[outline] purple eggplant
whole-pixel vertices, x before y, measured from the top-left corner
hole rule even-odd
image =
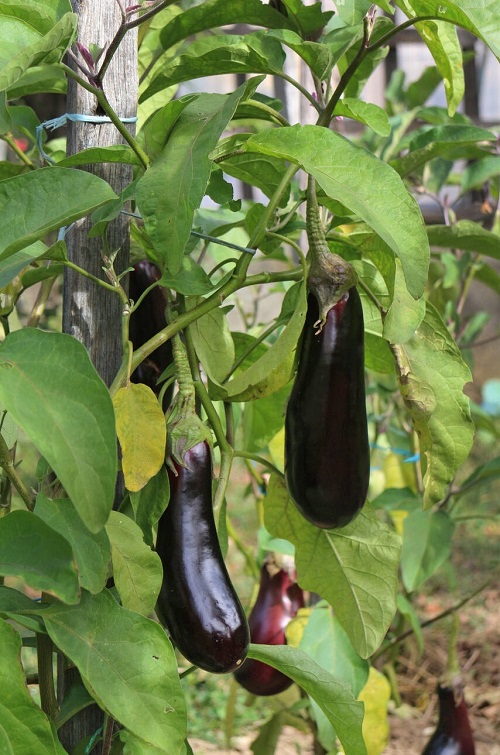
[[[259,592],[248,619],[251,641],[257,644],[280,645],[286,644],[285,628],[304,605],[303,591],[286,570],[281,569],[271,575],[266,563],[261,568]],[[283,692],[293,683],[291,679],[275,668],[254,659],[247,659],[234,675],[239,684],[254,695],[269,696]]]
[[[286,410],[285,433],[285,476],[289,494],[304,517],[318,527],[327,529],[345,526],[355,517],[365,502],[369,481],[370,463],[365,394],[364,359],[364,331],[362,307],[357,289],[353,286],[328,310],[322,327],[317,328],[320,316],[317,298],[311,293],[308,298],[307,314],[302,336],[296,376]]]
[[[438,685],[437,690],[439,705],[439,716],[437,728],[423,751],[422,755],[475,755],[475,747],[466,704],[460,690],[457,694],[451,686]]]
[[[129,336],[135,350],[143,345],[167,325],[165,314],[166,300],[164,289],[159,285],[148,293],[136,311],[131,314],[129,328]],[[158,378],[173,361],[171,341],[167,341],[161,345],[140,364],[131,376],[132,382],[146,384],[158,395],[161,388],[157,383]],[[129,280],[129,296],[135,303],[147,288],[160,279],[162,273],[155,265],[147,260],[142,260],[135,264]],[[163,410],[166,411],[171,402],[173,386],[165,391],[163,397]]]
[[[157,614],[168,630],[173,642],[189,662],[205,670],[214,673],[227,673],[236,669],[245,659],[249,642],[249,630],[245,614],[228,574],[221,552],[212,509],[212,461],[210,447],[206,441],[201,441],[184,453],[184,466],[174,462],[175,470],[169,469],[170,501],[158,524],[156,549],[162,561],[164,576],[157,604]]]

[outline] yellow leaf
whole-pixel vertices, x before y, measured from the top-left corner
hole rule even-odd
[[[271,440],[268,445],[269,450],[272,460],[275,465],[279,470],[283,471],[284,467],[284,426],[278,432]]]
[[[303,634],[311,612],[311,608],[300,608],[296,616],[286,625],[285,632],[287,644],[293,647],[299,647]]]
[[[381,755],[387,747],[389,731],[387,708],[391,693],[389,682],[383,674],[371,666],[367,682],[359,695],[358,700],[364,702],[365,710],[362,729],[368,755]]]
[[[130,383],[126,387],[119,389],[113,398],[117,433],[122,452],[122,466],[126,488],[133,493],[141,490],[160,469],[164,461],[166,440],[166,427],[164,414],[152,390],[147,385]]]
[[[403,537],[403,527],[405,518],[408,516],[409,512],[404,510],[395,510],[389,512],[396,530],[401,537]]]

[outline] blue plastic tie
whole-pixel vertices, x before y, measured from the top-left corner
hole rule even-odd
[[[36,128],[36,142],[40,154],[45,161],[51,164],[55,164],[55,162],[51,157],[47,155],[43,148],[42,139],[43,129],[53,130],[52,131],[65,125],[67,121],[92,123],[97,124],[112,123],[111,119],[107,116],[102,116],[79,114],[66,113],[58,117],[40,123]],[[137,116],[121,118],[121,122],[126,123],[133,123],[137,121]]]
[[[90,755],[91,750],[97,738],[99,737],[103,730],[103,729],[102,725],[92,736],[87,745],[84,752],[84,755]]]

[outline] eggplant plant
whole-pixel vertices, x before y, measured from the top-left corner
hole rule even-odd
[[[136,4],[27,0],[1,4],[0,138],[7,149],[0,163],[0,665],[4,695],[0,709],[1,752],[189,754],[195,715],[186,708],[187,675],[202,682],[213,672],[227,682],[227,738],[246,687],[259,695],[282,691],[283,708],[262,725],[268,753],[286,720],[308,730],[317,750],[381,754],[386,742],[374,741],[369,701],[384,702],[376,717],[387,724],[386,699],[370,686],[377,659],[389,670],[409,631],[423,642],[418,593],[452,553],[454,527],[467,494],[499,478],[496,420],[463,393],[487,320],[485,313],[466,314],[474,280],[498,293],[498,142],[498,130],[482,128],[460,110],[464,92],[464,59],[457,31],[466,30],[500,59],[500,6],[491,0],[478,4],[446,0],[325,0],[311,4],[297,0],[202,0],[197,3],[141,0]],[[412,27],[435,61],[410,85],[397,70],[387,87],[384,106],[368,101],[365,86],[404,31]],[[284,578],[257,599],[263,560],[294,553],[297,596]],[[49,131],[58,123],[42,121],[33,95],[67,94],[67,141]],[[278,638],[254,620],[269,597],[281,617]],[[469,458],[475,437],[474,421],[491,442],[488,461]],[[283,629],[305,594],[307,606],[285,644]],[[420,204],[430,197],[443,216],[427,225]],[[463,216],[466,198],[484,192],[479,215]],[[437,83],[444,82],[445,107],[428,104]],[[122,59],[127,41],[139,58]],[[116,10],[113,29],[101,19]]]

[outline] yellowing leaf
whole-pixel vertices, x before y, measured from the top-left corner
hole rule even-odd
[[[389,728],[387,713],[387,705],[390,698],[390,686],[385,676],[371,666],[367,683],[359,695],[358,700],[364,702],[365,709],[362,730],[368,755],[381,755],[385,750],[388,742]]]
[[[282,471],[284,470],[284,425],[268,444],[269,451],[273,462],[278,469]]]
[[[299,647],[303,634],[311,612],[311,608],[300,608],[296,616],[286,625],[285,632],[287,644],[293,647]]]
[[[152,477],[158,473],[164,461],[166,438],[166,425],[162,410],[152,390],[147,385],[130,383],[127,387],[119,389],[113,398],[117,433],[122,452],[122,465],[126,488],[133,493],[142,489]]]
[[[401,537],[403,536],[403,527],[405,518],[408,516],[409,512],[404,510],[396,510],[389,512],[396,530]]]

